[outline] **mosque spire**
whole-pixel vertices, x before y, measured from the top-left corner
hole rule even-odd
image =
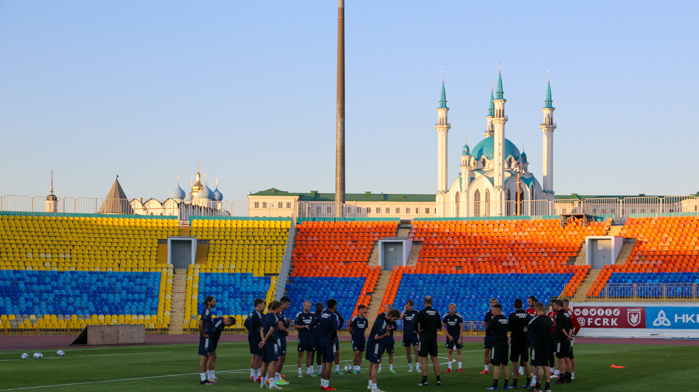
[[[444,71],[442,71],[442,86],[441,91],[440,104],[439,108],[447,108],[446,103],[447,103],[446,96],[444,78]]]
[[[54,194],[53,179],[53,170],[51,170],[51,181],[50,194],[52,195]]]
[[[496,99],[504,99],[503,97],[504,93],[503,89],[501,71],[501,65],[499,62],[499,73],[497,87],[496,95]]]
[[[543,108],[553,108],[552,103],[553,102],[552,99],[550,81],[550,70],[549,72],[548,78],[547,95],[546,93],[545,107]]]
[[[491,79],[491,96],[489,102],[488,116],[494,116],[494,109],[495,111],[494,104],[493,85]]]

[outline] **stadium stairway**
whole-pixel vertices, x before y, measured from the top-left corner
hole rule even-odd
[[[577,291],[575,295],[569,299],[573,302],[585,302],[587,298],[587,294],[590,289],[602,271],[601,269],[591,269],[582,282],[579,286]]]
[[[378,315],[381,307],[385,292],[391,276],[391,271],[383,270],[380,274],[373,292],[371,294],[371,300],[368,306],[367,313],[367,317],[371,326],[373,326],[373,322]]]
[[[185,298],[187,278],[187,269],[175,269],[172,284],[172,298],[170,314],[170,318],[171,322],[168,334],[173,335],[178,335],[183,334],[183,329],[185,317],[187,316],[185,312]]]
[[[372,245],[372,249],[367,265],[372,266],[379,266],[379,248],[376,243]]]
[[[570,265],[585,265],[586,263],[586,244],[584,241],[583,243],[578,254],[572,263],[571,262],[570,260],[568,263]]]
[[[419,258],[420,252],[424,244],[420,243],[413,242],[412,248],[406,264],[408,266],[415,266],[417,263]]]

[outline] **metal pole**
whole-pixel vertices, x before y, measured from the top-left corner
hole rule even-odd
[[[338,0],[338,36],[337,59],[337,97],[336,120],[336,172],[335,203],[335,217],[342,217],[344,214],[345,190],[345,83],[344,36],[344,0]]]
[[[517,180],[517,193],[516,198],[517,202],[517,206],[516,210],[517,216],[521,215],[520,205],[521,201],[520,197],[521,177],[521,170],[518,169],[517,174],[518,175]]]

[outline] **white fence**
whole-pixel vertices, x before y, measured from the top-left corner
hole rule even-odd
[[[320,202],[292,201],[286,202],[232,201],[200,203],[196,204],[177,202],[171,199],[163,201],[152,199],[147,200],[131,199],[111,204],[124,207],[124,213],[142,215],[159,215],[178,216],[182,224],[187,224],[190,216],[287,217],[336,217],[335,202]],[[581,213],[596,215],[612,215],[616,223],[623,223],[630,214],[660,214],[684,212],[699,212],[699,198],[693,195],[686,196],[603,198],[544,200],[526,200],[519,203],[515,201],[504,202],[503,210],[507,216],[521,215],[525,216],[554,215]],[[437,202],[396,202],[348,202],[343,205],[343,217],[388,217],[405,219],[437,217]],[[445,217],[480,217],[495,216],[495,202],[482,200],[469,202],[451,203],[447,202],[445,206]],[[0,197],[0,211],[14,211],[44,213],[48,212],[46,196],[37,197],[8,195]],[[54,212],[94,214],[99,212],[104,200],[100,198],[80,198],[66,197],[57,199]]]

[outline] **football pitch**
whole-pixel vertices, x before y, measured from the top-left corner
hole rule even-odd
[[[197,345],[193,344],[65,349],[65,357],[58,357],[55,350],[41,350],[45,358],[38,360],[20,360],[21,351],[0,351],[0,391],[13,390],[62,391],[190,391],[197,388],[212,390],[260,391],[260,385],[249,380],[249,350],[246,342],[219,343],[216,375],[223,381],[209,387],[199,385]],[[552,391],[618,391],[697,390],[699,386],[699,346],[661,345],[577,344],[575,348],[576,360],[576,379],[572,384],[552,385]],[[464,373],[445,374],[447,358],[445,347],[439,347],[443,386],[437,387],[431,367],[428,379],[430,386],[417,387],[421,377],[419,373],[409,373],[404,350],[398,342],[394,364],[397,374],[388,373],[388,357],[384,357],[384,368],[378,379],[378,387],[387,392],[432,389],[443,391],[481,391],[492,385],[492,376],[478,374],[483,368],[482,344],[464,343]],[[290,341],[283,373],[291,384],[283,388],[289,391],[320,390],[320,379],[308,377],[298,378],[296,344]],[[367,391],[367,374],[332,374],[331,385],[341,391]],[[348,342],[341,342],[341,367],[351,363],[351,349]],[[624,366],[624,369],[611,369],[612,364]],[[520,375],[519,391],[526,380]],[[364,361],[362,367],[365,372],[368,362]],[[28,352],[30,359],[34,352]]]

